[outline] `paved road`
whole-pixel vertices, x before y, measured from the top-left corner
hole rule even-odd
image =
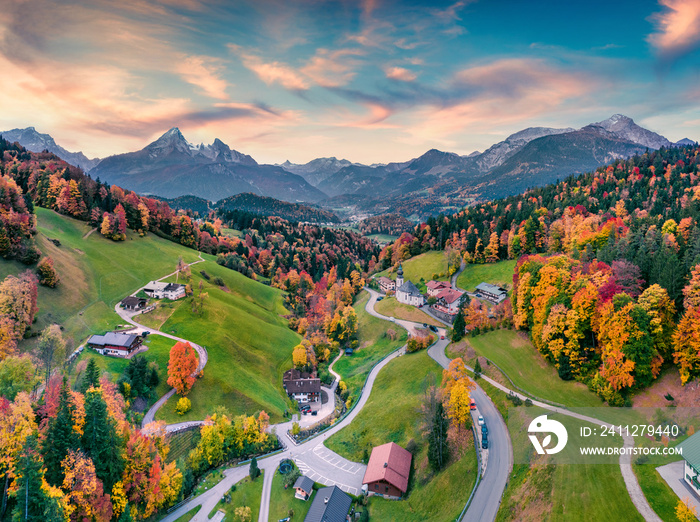
[[[489,427],[490,447],[487,471],[463,520],[494,520],[500,500],[506,485],[509,472],[512,468],[512,448],[510,438],[502,418],[491,401],[484,403],[479,401],[480,396],[487,396],[479,387],[473,395],[481,411],[483,403],[485,413],[482,413]],[[633,503],[646,522],[662,522],[650,506],[640,487],[631,465],[631,455],[621,455],[619,461],[620,469],[629,495]],[[606,422],[547,404],[533,400],[533,404],[551,411],[583,420],[587,422],[603,426],[611,426]],[[506,468],[504,451],[497,453],[493,450],[499,446],[503,429],[508,449],[508,464]],[[490,378],[482,376],[484,380],[506,393],[515,393],[523,400],[527,398],[521,394],[516,393]],[[452,287],[458,288],[456,284],[457,278],[466,267],[463,261],[458,272],[452,276]],[[634,437],[626,436],[623,440],[623,447],[632,447],[634,443]],[[439,358],[438,347],[432,347],[433,353]],[[442,354],[443,360],[438,362],[443,365],[444,360],[448,360],[443,349]],[[498,429],[498,434],[492,433],[494,422]],[[496,491],[500,491],[496,503]],[[492,410],[495,410],[495,418]],[[492,511],[495,505],[496,511]]]
[[[208,354],[205,348],[197,344],[187,340],[143,325],[133,319],[141,313],[124,310],[118,302],[115,306],[115,311],[123,320],[137,328],[137,331],[146,331],[153,333],[181,342],[188,343],[194,348],[198,355],[199,363],[195,375],[202,371],[207,363],[208,359]],[[142,427],[155,420],[155,414],[167,401],[171,397],[175,394],[175,390],[172,389],[161,397],[146,413],[142,421]],[[190,421],[186,423],[179,423],[166,426],[166,430],[170,432],[183,429],[184,425],[190,426],[202,424],[204,421]],[[187,265],[191,266],[204,261],[199,253],[200,259]],[[158,281],[174,275],[178,272],[176,271],[172,273],[162,277]],[[130,295],[135,295],[145,287],[141,287]]]
[[[508,480],[513,461],[510,437],[504,421],[494,404],[485,392],[477,386],[472,394],[480,414],[484,417],[486,423],[489,428],[490,449],[486,471],[477,489],[463,520],[470,521],[489,522],[494,520],[499,508],[502,495]],[[445,350],[449,343],[449,339],[439,339],[428,351],[428,355],[444,368],[447,368],[451,360],[445,354]],[[376,317],[386,319],[386,317],[374,311],[373,307],[379,294],[373,290],[369,290],[371,297],[367,304],[367,311]],[[398,320],[394,321],[410,331],[418,324],[409,321]],[[471,491],[464,491],[464,498],[465,504]],[[447,334],[443,329],[439,329],[440,336]],[[452,277],[454,282],[459,273]]]

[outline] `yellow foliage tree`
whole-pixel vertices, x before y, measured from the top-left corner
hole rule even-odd
[[[694,505],[690,504],[690,500],[688,496],[683,499],[678,501],[675,511],[676,516],[679,522],[696,522],[698,513]]]
[[[301,343],[294,348],[292,356],[293,358],[293,363],[296,368],[300,368],[306,366],[308,361],[307,356],[307,350]]]

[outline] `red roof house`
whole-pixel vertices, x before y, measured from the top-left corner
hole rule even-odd
[[[362,483],[367,486],[368,495],[379,495],[389,498],[399,498],[407,491],[412,457],[410,452],[395,443],[392,442],[373,448]]]
[[[427,291],[428,296],[437,296],[441,291],[446,289],[451,288],[451,283],[447,281],[439,281],[431,280],[426,283]]]
[[[451,315],[457,314],[459,307],[460,301],[464,293],[462,291],[455,289],[450,288],[440,291],[436,296],[437,302],[434,306],[435,309]]]

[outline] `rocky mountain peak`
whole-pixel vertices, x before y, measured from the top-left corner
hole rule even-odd
[[[637,143],[652,149],[657,149],[670,146],[671,142],[664,137],[658,134],[637,125],[633,119],[621,114],[614,114],[608,119],[583,127],[593,130],[597,128],[601,128],[610,133],[617,138]]]

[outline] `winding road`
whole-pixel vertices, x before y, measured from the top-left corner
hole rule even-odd
[[[368,400],[379,372],[395,358],[405,354],[405,345],[382,359],[370,372],[356,405],[340,422],[317,436],[297,445],[285,434],[293,421],[271,426],[278,431],[285,447],[282,451],[260,459],[257,464],[264,473],[259,522],[268,522],[273,475],[283,459],[293,459],[302,472],[317,482],[327,485],[335,485],[354,495],[359,494],[366,466],[343,458],[325,447],[324,441],[350,424],[361,411]],[[509,434],[503,419],[488,395],[478,385],[472,395],[489,428],[490,447],[485,471],[466,512],[461,520],[490,522],[495,520],[513,463],[513,453]],[[173,522],[197,506],[203,506],[191,520],[198,522],[209,521],[209,515],[224,494],[235,484],[248,475],[248,466],[244,464],[224,470],[224,479],[204,493],[184,503],[163,518],[162,522]],[[647,522],[660,521],[647,502],[631,469],[631,457],[620,457],[620,466],[627,489],[635,506]],[[366,287],[371,296],[365,307],[368,313],[380,319],[389,320],[413,333],[423,326],[418,323],[384,316],[375,311],[374,306],[380,294]],[[116,310],[123,319],[133,325],[179,341],[190,342],[200,355],[200,370],[207,362],[206,350],[192,342],[142,326],[133,320],[132,316],[119,309],[117,304]],[[446,339],[439,339],[427,352],[443,369],[448,367],[450,360],[444,353],[450,341]],[[608,423],[533,400],[535,405],[553,412],[571,416],[594,424],[609,426]],[[171,390],[152,407],[147,414],[151,420],[158,409],[175,391]],[[483,380],[506,393],[513,393],[510,389],[483,375]],[[202,424],[202,420],[168,426],[168,431],[175,431],[185,424]],[[623,441],[626,447],[634,444],[630,436]],[[464,266],[452,278],[453,286]],[[336,379],[331,394],[340,376],[331,370]],[[445,335],[446,331],[440,328],[438,335]],[[525,396],[515,393],[525,401]],[[465,501],[468,494],[465,490]]]
[[[146,331],[160,335],[173,340],[189,344],[194,348],[197,353],[199,363],[194,375],[199,374],[204,368],[208,361],[208,354],[205,348],[195,343],[179,337],[151,328],[145,326],[132,319],[141,313],[128,311],[120,307],[120,303],[115,304],[115,311],[120,317],[124,321],[136,327],[136,332],[142,332]],[[155,414],[167,401],[171,397],[175,394],[175,389],[173,388],[159,399],[144,415],[142,422],[142,427],[155,420]],[[172,432],[196,425],[200,425],[204,421],[192,421],[188,422],[166,425],[166,431]],[[177,270],[172,273],[165,275],[156,281],[161,281],[178,273]],[[189,267],[204,261],[199,253],[199,260],[193,262],[186,265]],[[134,291],[131,295],[135,295],[141,291],[146,285]]]

